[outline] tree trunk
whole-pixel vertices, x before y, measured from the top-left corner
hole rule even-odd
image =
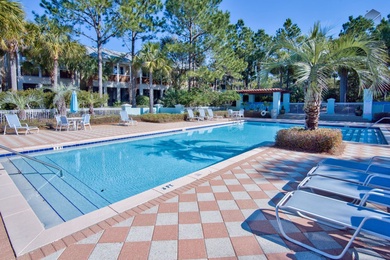
[[[339,70],[340,84],[340,100],[339,102],[345,103],[346,101],[347,84],[348,82],[348,70],[343,68]]]
[[[11,88],[13,92],[16,92],[17,90],[17,75],[16,58],[16,52],[12,51],[9,52],[10,62],[10,68],[11,84]]]
[[[26,120],[26,111],[24,109],[20,109],[18,112],[18,117],[22,120]]]
[[[101,47],[102,48],[101,44],[98,44],[98,79],[99,97],[102,98],[103,96],[103,79],[102,81],[103,75],[103,68],[102,51]]]
[[[154,113],[153,109],[154,101],[154,95],[152,85],[153,85],[152,78],[153,80],[152,72],[149,72],[149,89],[150,87],[149,92],[149,105],[150,113]]]
[[[51,74],[51,79],[52,87],[55,89],[57,87],[58,81],[58,58],[54,58],[53,70]]]
[[[304,111],[306,115],[305,122],[305,129],[310,130],[314,130],[318,128],[319,116],[320,116],[321,96],[321,92],[317,92],[313,91],[313,89],[309,87],[306,93]]]

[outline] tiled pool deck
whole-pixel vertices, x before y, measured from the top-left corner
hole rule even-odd
[[[329,155],[294,152],[268,147],[256,149],[201,172],[192,175],[193,179],[178,180],[174,187],[179,187],[163,193],[155,189],[153,198],[141,200],[139,205],[129,202],[115,208],[115,214],[79,229],[70,232],[57,227],[56,232],[44,231],[45,238],[40,241],[49,241],[38,246],[31,243],[17,250],[18,259],[219,259],[324,259],[318,255],[283,239],[278,231],[275,218],[275,205],[287,191],[293,190],[311,168]],[[63,146],[69,144],[124,137],[135,134],[195,127],[216,122],[185,122],[165,124],[153,124],[140,122],[138,126],[127,127],[114,125],[94,126],[91,131],[59,132],[44,130],[38,134],[26,135],[0,135],[0,144],[10,147],[19,151]],[[290,216],[283,215],[295,221],[288,228],[287,232],[291,235],[329,252],[339,252],[351,234]],[[361,237],[352,245],[356,250],[351,250],[343,259],[353,259],[356,252],[361,259],[390,259],[390,243],[386,241]],[[375,155],[390,156],[390,146],[347,143],[345,150],[339,158],[364,161]],[[14,253],[10,245],[7,232],[0,221],[0,259],[15,259]],[[2,213],[1,222],[11,223],[15,216]],[[0,207],[4,199],[4,183],[0,183]],[[22,238],[30,230],[15,230]],[[389,126],[383,125],[386,132]]]

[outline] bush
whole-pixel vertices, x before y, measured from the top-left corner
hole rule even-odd
[[[141,120],[145,122],[161,123],[170,122],[177,122],[182,121],[185,119],[185,115],[183,114],[165,114],[167,113],[152,114],[148,113],[150,114],[145,114],[141,115]]]
[[[136,97],[136,102],[137,106],[149,106],[149,97],[142,95],[140,95]]]
[[[342,142],[342,134],[340,130],[334,129],[321,128],[316,130],[305,130],[302,128],[291,128],[287,129],[279,130],[276,136],[275,141],[275,146],[281,148],[298,151],[318,153],[326,152],[327,153],[335,153],[337,149],[341,146]]]

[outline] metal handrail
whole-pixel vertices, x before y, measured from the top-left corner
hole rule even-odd
[[[24,154],[22,154],[10,148],[6,147],[2,145],[0,145],[0,148],[10,152],[16,154],[20,156],[34,161],[50,167],[57,169],[59,172],[59,177],[63,177],[63,172],[61,168],[57,166],[46,162]]]
[[[368,128],[373,126],[381,121],[386,119],[390,119],[390,117],[382,117],[382,118],[368,126],[366,127]]]

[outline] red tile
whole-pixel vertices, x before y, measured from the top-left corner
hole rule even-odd
[[[198,202],[199,210],[202,211],[210,211],[217,210],[219,209],[218,205],[216,201],[200,201]]]
[[[229,185],[227,186],[230,192],[241,191],[246,191],[244,187],[241,185]]]
[[[238,205],[240,209],[258,209],[258,207],[256,203],[252,200],[236,200],[236,204]]]
[[[65,249],[65,251],[60,255],[59,260],[63,260],[82,259],[88,259],[90,255],[95,247],[95,244],[73,244]]]
[[[270,184],[259,184],[258,186],[263,190],[277,190],[277,189],[274,185]]]
[[[264,254],[258,242],[254,236],[247,236],[243,237],[232,237],[231,240],[235,251],[237,256],[256,255],[260,255]]]
[[[210,186],[200,186],[196,187],[196,192],[199,193],[208,193],[212,192],[212,190]]]
[[[180,212],[179,215],[179,224],[191,224],[200,223],[201,221],[199,212]]]
[[[31,259],[31,260],[35,260],[42,259],[44,256],[44,252],[43,254],[42,250],[38,249],[37,250],[33,250],[35,251],[29,253],[29,255]]]
[[[224,223],[205,223],[203,224],[202,225],[205,239],[206,238],[223,238],[228,237],[228,233],[226,227]]]
[[[211,186],[216,186],[225,185],[225,182],[222,180],[210,180],[209,182]]]
[[[193,202],[197,201],[197,197],[195,193],[193,194],[181,194],[179,197],[179,202]]]
[[[248,193],[251,197],[253,199],[268,199],[269,197],[265,192],[261,191],[248,191]]]
[[[171,213],[178,212],[178,203],[163,203],[159,205],[158,213]]]
[[[219,193],[214,193],[214,195],[217,201],[218,200],[232,200],[234,199],[230,192],[217,192]]]
[[[240,174],[245,173],[245,170],[241,168],[237,169],[233,169],[231,170],[233,174]]]
[[[161,226],[155,226],[152,240],[154,241],[163,240],[177,240],[178,238],[178,225],[165,225]]]
[[[206,259],[207,255],[204,240],[202,239],[186,239],[182,240],[179,240],[178,247],[178,259]]]
[[[240,210],[222,210],[221,213],[224,221],[227,222],[233,222],[244,221],[245,219],[245,218],[241,212]]]
[[[155,215],[157,214],[139,214],[141,215],[136,215],[132,224],[132,226],[146,226],[155,225],[157,216]]]
[[[123,242],[125,241],[130,229],[130,227],[111,227],[113,228],[106,229],[102,235],[99,241],[99,243],[110,243]]]
[[[258,235],[264,235],[273,234],[277,234],[277,230],[272,226],[268,220],[258,220],[254,221],[246,221],[253,234]]]
[[[149,255],[150,247],[151,243],[150,241],[147,241],[143,242],[125,242],[118,258],[118,260],[139,259],[147,259]]]
[[[247,184],[255,184],[253,180],[249,178],[245,178],[241,179],[238,179],[239,181],[242,185]]]

